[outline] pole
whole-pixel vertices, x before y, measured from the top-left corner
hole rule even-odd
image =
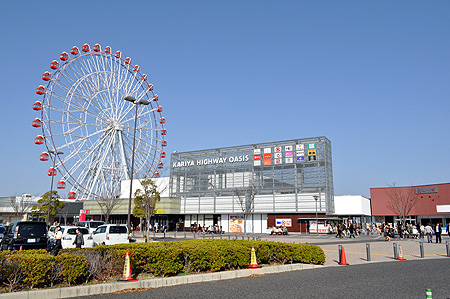
[[[135,103],[136,107],[135,116],[134,129],[133,140],[132,157],[131,166],[130,183],[129,202],[128,207],[128,211],[127,224],[129,231],[131,228],[131,211],[132,191],[133,177],[134,169],[135,149],[135,145],[136,131],[137,121],[138,105],[139,104]]]
[[[53,169],[51,175],[52,176],[51,181],[51,186],[49,200],[48,208],[47,219],[47,223],[49,227],[50,225],[50,213],[52,201],[53,195],[53,186],[54,176],[53,171],[55,171],[56,159],[56,155],[54,152],[53,163]]]
[[[366,247],[367,261],[371,261],[371,260],[370,244],[369,243],[366,243]]]
[[[316,235],[318,235],[318,214],[317,205],[318,197],[319,196],[315,195],[313,197],[315,200],[315,206],[316,222]]]

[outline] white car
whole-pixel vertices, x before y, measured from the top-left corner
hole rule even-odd
[[[84,227],[88,228],[89,232],[89,233],[93,233],[100,225],[104,225],[106,223],[103,221],[96,221],[90,220],[92,221],[79,221],[77,224],[77,226],[82,227]]]
[[[118,244],[129,243],[128,229],[126,225],[121,225],[108,224],[100,226],[94,231],[92,235],[95,245],[111,245]]]
[[[83,235],[84,242],[84,245],[82,245],[82,248],[87,248],[94,247],[94,242],[92,237],[87,228],[74,226],[61,226],[62,237],[61,244],[63,249],[70,248],[74,248],[76,247],[73,243],[75,239],[76,234],[76,230],[78,227]],[[49,237],[49,239],[53,241],[54,235],[54,226],[53,228],[53,232],[51,232],[51,228],[48,233]]]

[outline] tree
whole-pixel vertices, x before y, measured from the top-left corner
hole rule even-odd
[[[246,234],[247,220],[249,216],[253,213],[254,207],[254,200],[256,193],[256,187],[252,184],[254,183],[249,183],[251,184],[247,187],[240,188],[236,188],[233,190],[236,197],[237,198],[237,202],[241,210],[244,217],[244,234]]]
[[[134,201],[135,205],[133,211],[133,215],[136,217],[144,217],[146,221],[147,232],[146,233],[148,241],[149,237],[149,232],[148,228],[150,227],[150,219],[154,214],[156,205],[160,200],[160,194],[157,190],[156,184],[150,179],[146,179],[141,181],[142,189],[137,189],[135,193],[135,197]]]
[[[57,191],[51,191],[53,192],[48,191],[43,195],[41,197],[37,202],[37,203],[33,205],[32,210],[32,215],[38,216],[42,218],[46,219],[47,224],[50,225],[50,219],[47,219],[48,215],[53,216],[57,215],[58,209],[64,208],[65,204],[59,200],[60,196],[58,195]],[[50,214],[48,212],[50,208]]]
[[[101,212],[104,217],[106,223],[108,224],[109,218],[110,216],[116,208],[120,205],[121,201],[114,193],[115,192],[106,192],[105,196],[97,201],[97,203],[99,206],[101,210]]]
[[[27,194],[20,196],[10,196],[9,199],[9,203],[12,208],[17,216],[22,216],[28,212],[33,205],[34,203],[32,199],[31,195],[25,195]]]
[[[396,187],[394,182],[386,191],[389,199],[387,205],[387,206],[394,214],[399,216],[402,225],[405,225],[406,217],[409,216],[412,209],[416,204],[419,199],[415,192],[413,187]]]

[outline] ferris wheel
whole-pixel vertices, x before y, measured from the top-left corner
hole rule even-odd
[[[40,112],[40,117],[35,118],[32,123],[33,127],[39,128],[43,131],[35,138],[34,143],[40,145],[45,144],[46,149],[40,156],[41,161],[53,160],[55,167],[49,167],[48,176],[55,176],[58,170],[61,176],[56,188],[65,189],[66,182],[72,185],[67,197],[71,199],[88,199],[109,198],[121,195],[121,182],[125,180],[155,177],[159,177],[159,171],[164,167],[161,161],[166,155],[164,148],[167,144],[166,139],[165,119],[162,115],[162,108],[147,75],[141,73],[138,65],[133,65],[129,57],[123,58],[120,50],[114,53],[108,45],[102,52],[100,44],[95,44],[91,50],[89,44],[84,44],[80,50],[74,45],[69,54],[63,51],[58,60],[53,60],[50,64],[51,71],[47,71],[41,76],[45,83],[35,90],[42,98],[33,104],[33,109]],[[132,167],[132,156],[135,160]]]

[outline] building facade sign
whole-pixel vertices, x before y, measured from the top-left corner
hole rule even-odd
[[[415,188],[415,193],[418,194],[424,194],[437,193],[438,191],[437,187],[426,187],[422,188]]]

